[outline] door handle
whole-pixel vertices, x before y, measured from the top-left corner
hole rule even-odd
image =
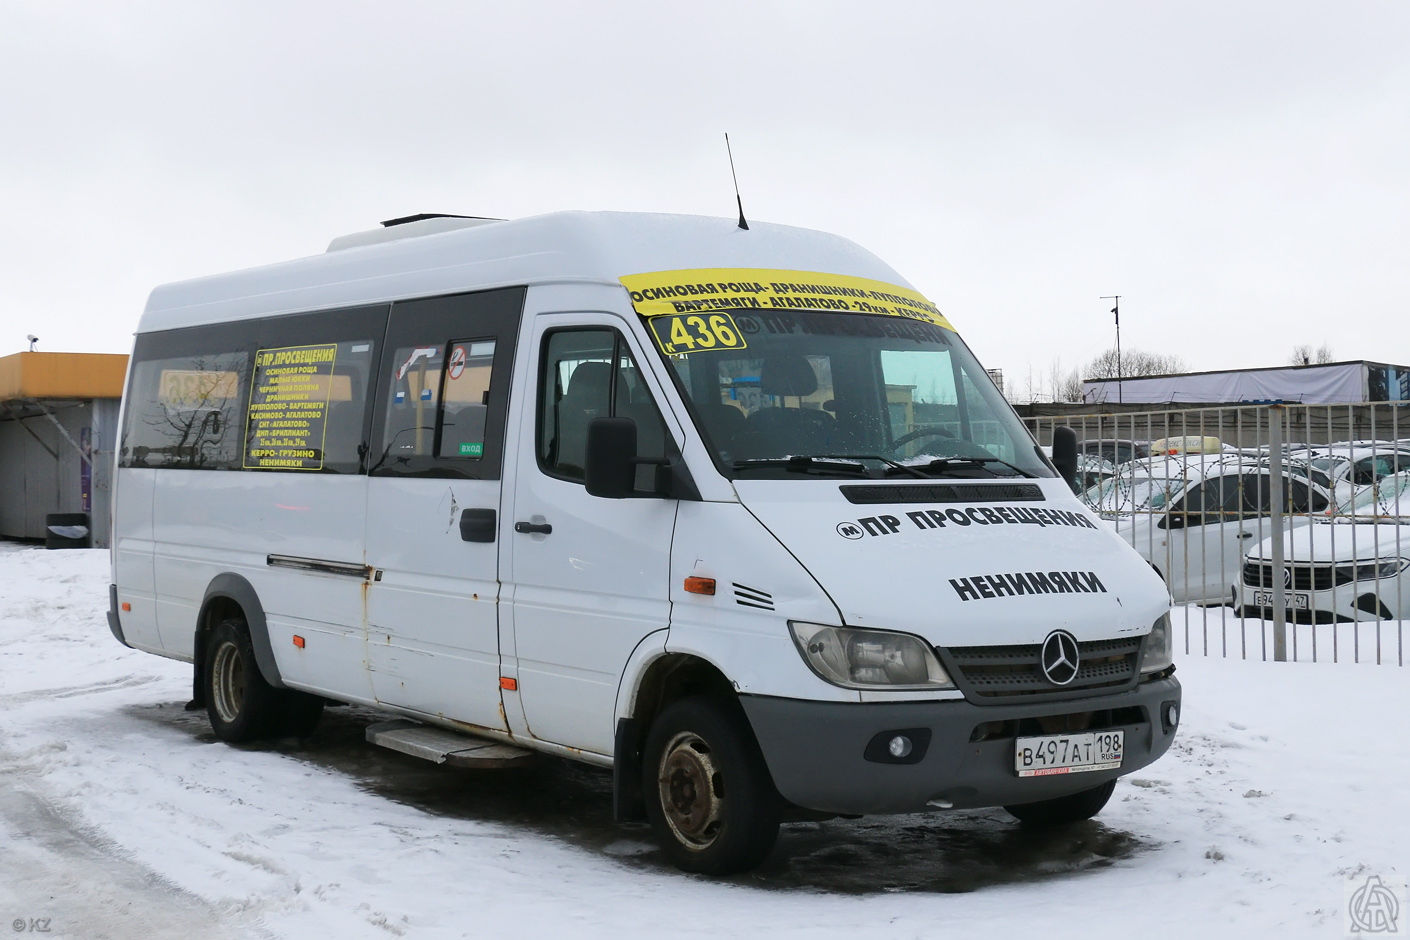
[[[514,526],[514,530],[519,533],[532,534],[542,534],[546,535],[552,533],[552,525],[547,523],[536,523],[524,521],[517,521]]]
[[[459,522],[460,535],[463,541],[486,543],[494,542],[496,535],[496,511],[492,509],[466,509],[462,512]]]
[[[1242,531],[1238,533],[1238,538],[1243,539],[1254,537],[1255,533],[1249,532],[1244,532]]]

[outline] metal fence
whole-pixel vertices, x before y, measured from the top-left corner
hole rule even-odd
[[[1257,405],[1024,419],[1040,444],[1050,447],[1055,426],[1070,425],[1078,436],[1081,498],[1157,569],[1171,591],[1185,652],[1228,657],[1405,665],[1404,622],[1410,616],[1410,426],[1410,403],[1364,403],[1348,405]]]

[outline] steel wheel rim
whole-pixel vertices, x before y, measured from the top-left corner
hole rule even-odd
[[[703,850],[713,844],[723,828],[725,806],[722,780],[708,744],[694,732],[681,732],[673,737],[664,750],[660,763],[658,777],[660,803],[666,821],[673,834],[682,845],[693,850]]]
[[[227,724],[236,720],[242,708],[245,690],[244,664],[235,643],[226,641],[218,647],[212,667],[213,704],[221,720]]]

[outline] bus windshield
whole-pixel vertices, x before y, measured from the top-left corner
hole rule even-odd
[[[774,311],[735,317],[744,348],[701,349],[665,355],[690,401],[695,419],[723,470],[733,477],[861,476],[966,477],[1053,477],[1027,430],[956,334],[937,325],[898,317],[799,311]]]

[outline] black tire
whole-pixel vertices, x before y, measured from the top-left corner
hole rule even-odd
[[[320,719],[324,703],[323,698],[292,690],[280,690],[269,685],[260,673],[247,628],[239,617],[230,617],[218,624],[207,641],[204,673],[206,709],[216,736],[227,743],[239,743],[285,735],[309,736]]]
[[[685,871],[719,876],[749,870],[761,863],[776,843],[782,805],[744,713],[736,702],[696,696],[670,704],[654,722],[647,738],[643,764],[643,789],[648,817],[671,861]]]
[[[1030,803],[1005,806],[1005,810],[1025,824],[1040,827],[1058,826],[1086,820],[1098,814],[1109,800],[1114,790],[1116,779],[1088,790],[1062,797]]]

